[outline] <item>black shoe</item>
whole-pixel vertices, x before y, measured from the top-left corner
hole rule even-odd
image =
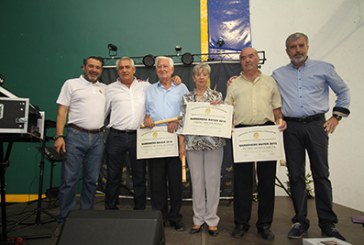
[[[274,240],[275,236],[273,232],[270,230],[269,226],[263,226],[263,227],[258,229],[258,233],[262,236],[263,239],[270,241]]]
[[[232,236],[236,238],[238,238],[243,237],[248,230],[249,228],[243,225],[239,225],[241,224],[237,225],[236,225],[232,233]]]
[[[203,225],[198,226],[200,225],[195,225],[191,228],[190,233],[190,234],[194,234],[198,233],[202,230],[203,226]]]
[[[215,237],[216,236],[218,235],[218,231],[217,227],[209,227],[208,230],[208,234]]]
[[[302,238],[302,236],[306,233],[308,229],[308,225],[306,225],[302,224],[298,222],[293,224],[289,232],[288,233],[288,238],[293,239],[297,239]]]
[[[334,237],[343,241],[347,241],[346,240],[338,231],[334,226],[326,226],[328,227],[323,227],[321,228],[322,234],[322,236],[329,237]]]
[[[175,228],[176,231],[183,231],[185,230],[185,226],[183,222],[181,221],[176,221],[178,222],[174,221],[170,221],[170,225]]]

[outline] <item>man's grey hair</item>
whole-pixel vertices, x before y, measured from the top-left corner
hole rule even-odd
[[[168,60],[170,67],[173,68],[174,66],[174,62],[172,58],[164,56],[160,56],[156,57],[156,59],[155,64],[157,65],[159,61],[160,60],[164,59]]]
[[[129,57],[124,56],[124,57],[121,58],[116,61],[116,67],[117,71],[119,67],[119,62],[123,60],[127,60],[130,61],[132,67],[135,68],[135,63],[133,59]]]
[[[286,40],[286,48],[288,48],[288,43],[292,41],[294,41],[302,37],[304,37],[308,45],[309,40],[307,35],[303,33],[297,32],[295,33],[294,33],[288,36]]]

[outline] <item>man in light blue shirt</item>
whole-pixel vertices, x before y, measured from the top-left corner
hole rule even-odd
[[[305,150],[308,154],[310,159],[310,166],[315,186],[315,198],[318,217],[322,235],[346,240],[336,229],[335,225],[338,221],[337,217],[333,210],[332,199],[332,187],[329,178],[328,149],[328,134],[333,133],[341,118],[349,115],[350,96],[349,89],[345,83],[335,71],[334,66],[326,62],[309,59],[307,55],[308,49],[308,37],[302,33],[294,33],[286,39],[286,51],[292,63],[274,70],[272,77],[277,81],[282,97],[282,112],[288,128],[284,132],[284,141],[292,198],[296,215],[292,219],[293,225],[288,234],[288,238],[301,238],[310,226],[307,217],[307,198],[305,174]],[[325,115],[329,110],[329,92],[330,88],[337,97],[331,118],[326,120]]]
[[[182,203],[182,168],[180,160],[178,156],[174,157],[157,158],[148,160],[149,168],[152,209],[161,211],[164,221],[169,221],[171,225],[178,231],[184,231],[185,228],[180,211]],[[159,81],[146,89],[146,115],[144,121],[144,125],[151,128],[155,126],[154,123],[156,121],[179,116],[181,111],[182,99],[183,95],[189,92],[186,86],[183,84],[176,86],[171,78],[174,71],[174,64],[172,58],[161,56],[156,58],[156,71]],[[171,133],[175,133],[178,127],[178,121],[174,121],[167,124],[167,130]],[[170,201],[170,210],[168,207],[168,197],[167,193],[169,193]]]

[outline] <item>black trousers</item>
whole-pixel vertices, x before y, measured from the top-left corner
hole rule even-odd
[[[329,178],[328,149],[328,136],[323,127],[325,120],[324,116],[320,120],[305,122],[287,121],[287,128],[284,133],[285,150],[293,203],[295,211],[295,215],[292,219],[292,223],[299,222],[309,226],[309,221],[307,218],[307,206],[306,175],[306,150],[309,157],[311,170],[314,184],[316,208],[320,227],[331,226],[337,222],[337,217],[333,210],[332,199],[332,187]]]
[[[118,201],[123,163],[126,163],[126,158],[128,155],[131,165],[131,171],[133,184],[134,198],[134,209],[139,210],[145,209],[146,203],[146,160],[136,160],[136,133],[125,133],[115,130],[110,130],[106,143],[107,169],[107,179],[105,195],[105,209],[115,209]]]
[[[234,163],[233,167],[234,185],[234,221],[236,225],[242,225],[247,228],[250,228],[249,222],[251,215],[253,196],[253,178],[256,178],[253,175],[254,162],[249,163]],[[266,225],[270,226],[272,222],[274,209],[275,197],[275,187],[276,165],[276,161],[269,161],[265,162],[258,162],[256,171],[258,179],[258,195],[259,199],[258,210],[258,220],[255,226],[259,229]]]
[[[182,202],[182,171],[181,162],[179,157],[169,157],[165,158],[157,158],[148,160],[150,180],[151,198],[152,210],[159,210],[162,212],[163,218],[166,221],[178,222],[182,220],[182,216],[180,213]],[[168,192],[170,199],[170,209],[168,209]]]
[[[255,175],[254,174],[254,162],[247,163],[234,163],[233,167],[234,187],[234,221],[236,225],[242,225],[246,228],[250,227],[249,223],[251,215],[253,196],[253,187]],[[258,180],[258,188],[257,188],[259,200],[258,209],[258,218],[256,226],[259,229],[264,226],[271,225],[273,218],[275,199],[275,188],[276,166],[276,161],[264,161],[262,162],[257,162],[257,167],[256,171]],[[273,122],[267,122],[263,125],[273,125]],[[239,125],[236,127],[247,127],[243,125]],[[259,124],[254,126],[260,126]]]

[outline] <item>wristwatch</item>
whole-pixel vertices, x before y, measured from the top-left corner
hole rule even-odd
[[[55,142],[58,138],[64,138],[64,136],[62,135],[56,135],[54,138]]]
[[[333,118],[334,116],[339,122],[342,118],[343,117],[336,114],[333,114]]]

